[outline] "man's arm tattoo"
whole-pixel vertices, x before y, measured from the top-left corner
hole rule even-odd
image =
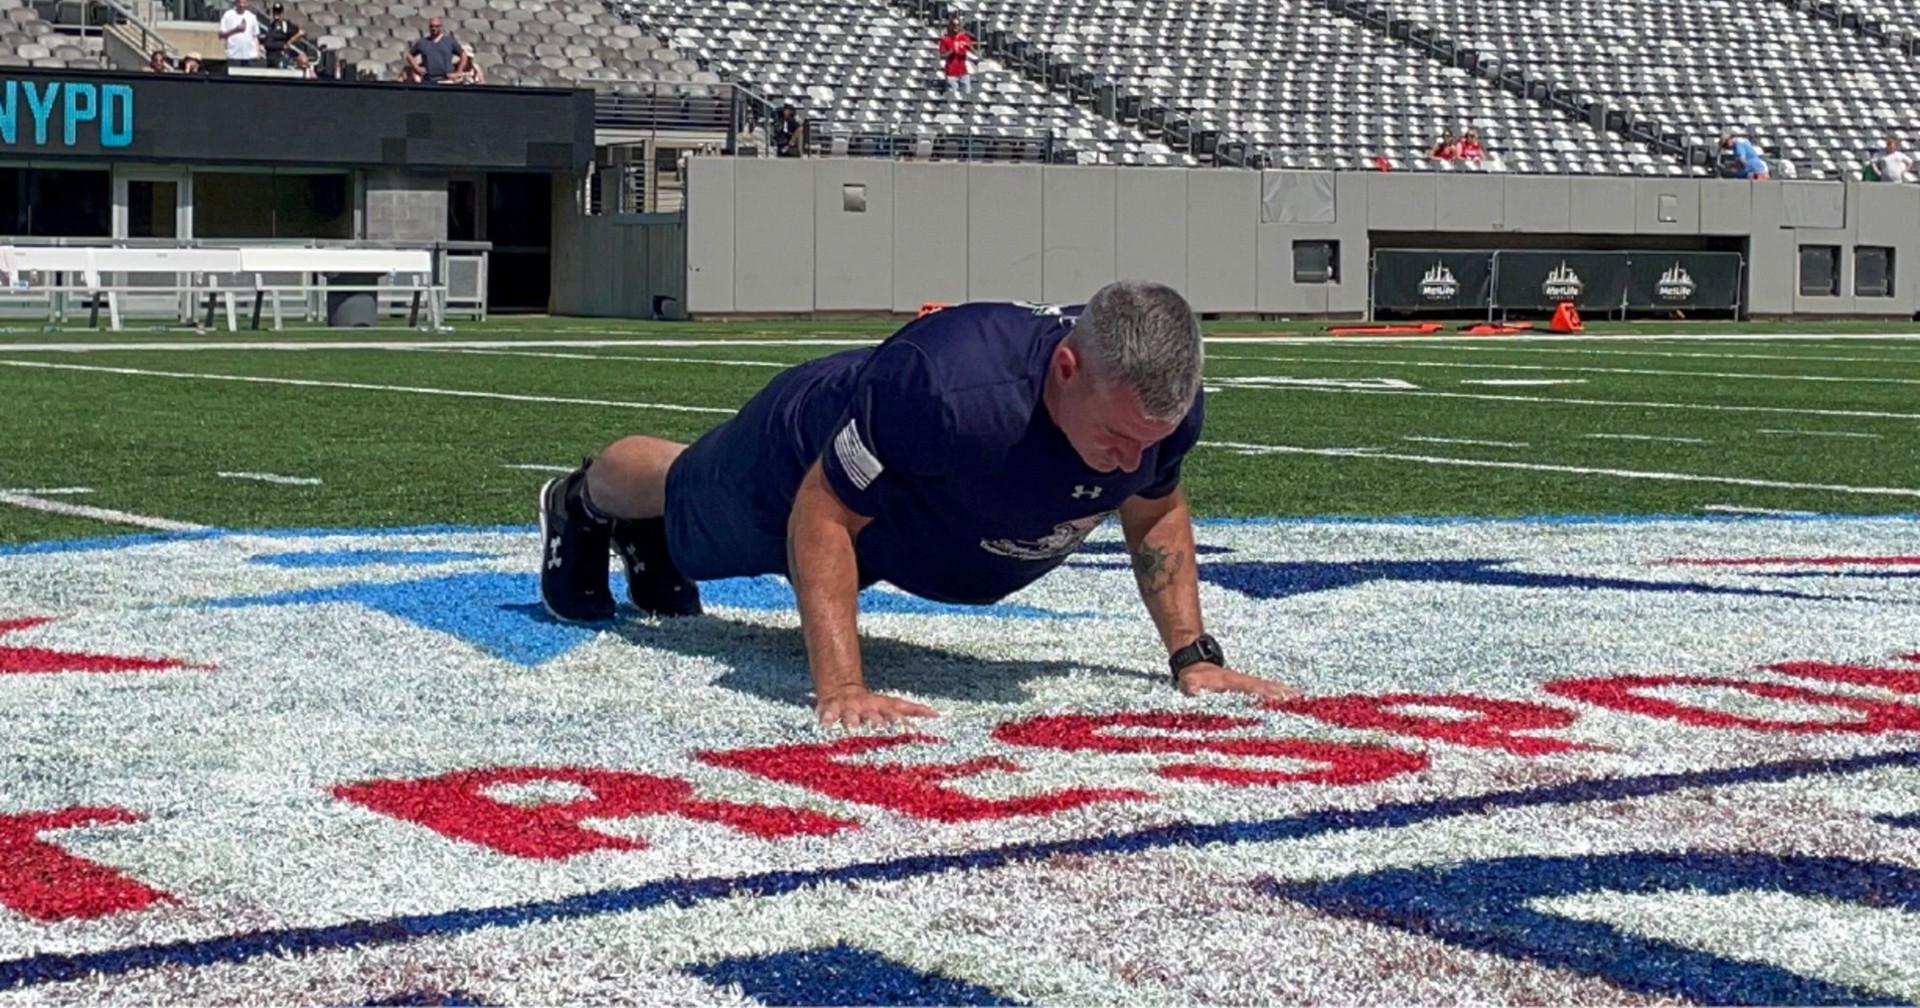
[[[1132,566],[1143,595],[1149,597],[1157,595],[1171,583],[1182,559],[1181,555],[1160,547],[1145,545],[1132,554]]]

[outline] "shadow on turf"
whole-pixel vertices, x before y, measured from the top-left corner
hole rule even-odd
[[[688,657],[713,659],[729,669],[714,684],[765,700],[811,708],[814,701],[799,628],[777,628],[707,616],[660,620],[625,619],[608,629],[631,642]],[[1084,669],[1123,678],[1158,681],[1164,677],[1136,669],[1062,661],[1008,661],[982,658],[890,638],[862,635],[862,657],[868,687],[879,692],[905,692],[933,698],[993,703],[1021,703],[1030,699],[1030,683]],[[551,620],[543,611],[538,618]]]

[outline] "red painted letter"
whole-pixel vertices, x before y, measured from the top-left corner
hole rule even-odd
[[[700,753],[697,757],[710,764],[735,769],[804,787],[838,799],[883,807],[924,819],[953,822],[1046,814],[1097,802],[1145,799],[1152,796],[1136,790],[1076,788],[1016,798],[982,799],[942,786],[941,781],[990,771],[1017,772],[1021,767],[997,756],[944,764],[879,764],[846,760],[877,750],[918,743],[936,743],[941,740],[923,735],[852,737],[830,743],[789,745]]]
[[[1578,718],[1574,712],[1538,703],[1460,695],[1394,694],[1375,696],[1348,695],[1262,703],[1265,708],[1307,715],[1331,724],[1354,729],[1374,729],[1479,748],[1498,749],[1525,757],[1597,748],[1556,738],[1524,735],[1516,733],[1570,727]],[[1408,706],[1446,707],[1466,712],[1471,716],[1455,718],[1399,710]]]
[[[1794,661],[1765,666],[1765,670],[1792,676],[1823,681],[1880,688],[1902,693],[1920,694],[1920,671],[1887,667],[1837,664],[1818,661]],[[1908,655],[1900,659],[1910,663],[1920,662],[1920,655]]]
[[[1849,733],[1866,734],[1920,730],[1920,706],[1827,693],[1800,687],[1728,678],[1673,676],[1621,676],[1608,678],[1569,680],[1547,683],[1544,687],[1549,693],[1609,708],[1711,728],[1741,728],[1784,733]],[[1747,717],[1645,695],[1639,691],[1675,686],[1728,688],[1767,698],[1859,711],[1863,718],[1810,721],[1789,721]]]
[[[139,910],[173,898],[112,869],[77,857],[38,837],[38,833],[86,826],[137,822],[143,817],[115,808],[76,807],[50,812],[0,815],[0,904],[25,916],[44,921],[98,917],[119,912]]]
[[[204,668],[173,659],[135,657],[66,652],[34,647],[0,647],[0,674],[32,674],[66,672],[126,672],[183,668],[188,669]],[[47,616],[0,620],[0,635],[31,628],[50,622]]]
[[[1172,733],[1219,732],[1258,726],[1259,719],[1216,715],[1141,712],[1098,715],[1048,715],[1002,725],[993,732],[996,739],[1013,744],[1065,750],[1134,753],[1216,753],[1230,756],[1281,758],[1324,764],[1322,770],[1280,771],[1181,763],[1161,767],[1158,772],[1164,777],[1240,785],[1296,783],[1347,784],[1369,783],[1424,769],[1429,764],[1426,756],[1381,746],[1313,741],[1298,739],[1193,737],[1174,734],[1109,734],[1111,729],[1144,729]]]
[[[692,785],[682,780],[632,772],[578,768],[515,767],[478,769],[413,780],[379,780],[335,787],[334,794],[384,814],[424,825],[448,837],[475,843],[505,854],[532,859],[560,859],[595,850],[638,850],[647,847],[646,841],[613,836],[580,826],[581,820],[666,815],[717,823],[747,834],[772,839],[798,835],[818,835],[856,827],[856,823],[812,811],[694,799]],[[506,785],[574,785],[590,793],[584,796],[565,795],[556,801],[522,803],[486,793]]]

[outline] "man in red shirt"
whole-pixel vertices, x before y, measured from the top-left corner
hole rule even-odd
[[[970,89],[968,61],[974,45],[974,38],[963,29],[959,15],[950,17],[948,31],[940,39],[939,50],[943,60],[947,92],[950,96],[967,94]]]

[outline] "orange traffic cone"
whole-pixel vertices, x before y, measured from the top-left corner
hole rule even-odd
[[[917,317],[924,317],[928,315],[944,309],[951,306],[940,302],[929,301],[922,304]]]
[[[1569,301],[1562,301],[1558,305],[1550,325],[1552,331],[1560,333],[1578,333],[1584,330],[1582,322],[1573,302]]]

